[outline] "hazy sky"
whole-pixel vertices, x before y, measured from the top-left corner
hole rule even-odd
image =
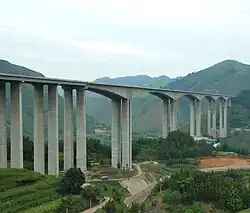
[[[250,0],[244,0],[38,0],[0,0],[0,58],[22,65],[43,73],[47,76],[85,80],[93,80],[98,77],[107,76],[112,77],[129,75],[146,74],[150,76],[166,75],[171,77],[185,75],[191,72],[196,71],[226,59],[233,59],[250,64]]]

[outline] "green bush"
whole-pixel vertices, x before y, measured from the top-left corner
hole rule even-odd
[[[64,195],[71,194],[80,194],[81,187],[85,182],[85,178],[84,174],[81,170],[80,168],[69,168],[65,173],[59,180],[57,184],[56,191],[60,194]]]
[[[89,208],[89,206],[86,200],[81,196],[67,196],[69,197],[62,198],[59,207],[53,212],[58,213],[66,212],[66,209],[68,213],[78,213],[85,210]]]

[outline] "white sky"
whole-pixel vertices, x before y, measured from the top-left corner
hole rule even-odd
[[[199,70],[226,59],[233,59],[250,64],[250,0],[244,0],[40,0],[0,0],[0,58],[28,67],[51,77],[69,78],[89,81],[99,77],[107,76],[112,77],[129,75],[146,74],[150,76],[166,75],[172,77],[185,75],[191,72]]]

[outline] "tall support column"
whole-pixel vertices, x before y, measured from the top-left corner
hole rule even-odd
[[[77,152],[76,163],[78,168],[81,168],[82,172],[83,171],[87,170],[87,156],[86,137],[86,89],[81,87],[77,89]]]
[[[74,118],[73,110],[73,102],[72,89],[69,87],[65,87],[63,88],[64,90],[64,170],[68,170],[70,168],[74,167],[74,149],[73,130],[73,116]]]
[[[216,109],[216,103],[213,99],[211,103],[212,105],[212,135],[215,139],[217,137],[217,133],[216,118],[216,112],[217,114]]]
[[[225,101],[224,104],[223,108],[224,106],[224,121],[223,119],[224,122],[224,126],[223,124],[224,128],[224,137],[228,136],[227,135],[227,101]]]
[[[48,174],[53,175],[58,175],[59,171],[59,163],[58,136],[58,90],[57,85],[49,85],[48,88]]]
[[[190,112],[190,135],[193,136],[195,135],[195,116],[194,112],[195,108],[195,103],[193,99],[191,99],[189,100]]]
[[[169,110],[168,121],[169,126],[168,129],[169,131],[173,131],[173,112],[172,101],[173,100],[169,99],[168,104],[168,112]]]
[[[221,99],[220,102],[220,113],[219,117],[220,115],[219,119],[220,117],[219,128],[220,137],[223,137],[224,136],[223,131],[224,133],[223,126],[223,104]]]
[[[22,88],[20,83],[14,82],[12,83],[11,84],[11,128],[10,126],[11,132],[11,168],[23,168],[23,130],[22,109]]]
[[[169,116],[169,99],[163,99],[163,106],[162,121],[162,137],[165,138],[168,136],[169,124],[168,118]]]
[[[43,89],[43,85],[34,85],[34,171],[37,172],[43,173],[45,172],[45,168],[44,145],[45,147],[44,138],[44,102]]]
[[[209,136],[212,135],[211,119],[211,114],[212,100],[209,99],[208,102],[208,107],[207,122],[207,132]]]
[[[197,137],[201,137],[201,101],[196,99],[195,101],[196,117],[196,135]]]
[[[118,100],[112,100],[112,125],[111,146],[111,161],[112,167],[117,168],[118,162],[121,164],[121,145],[120,141],[121,135],[120,137],[121,128],[120,123],[121,119],[121,101],[120,99]]]
[[[122,105],[121,110],[122,110],[121,114],[122,132],[122,167],[128,168],[131,169],[132,167],[131,161],[132,157],[131,155],[132,147],[132,140],[131,142],[132,137],[132,133],[131,128],[132,124],[131,107],[131,100],[129,99],[123,99],[122,101]]]
[[[177,121],[177,104],[176,100],[170,99],[170,127],[171,131],[176,131]]]
[[[176,100],[172,100],[173,115],[173,131],[176,131],[177,129],[177,101]]]
[[[0,168],[7,168],[7,144],[6,131],[5,114],[5,82],[0,82]]]
[[[133,134],[132,125],[133,121],[132,120],[132,101],[133,100],[129,99],[129,137],[130,141],[129,146],[130,144],[129,151],[129,169],[132,170],[132,142],[133,144],[132,137],[132,132]]]

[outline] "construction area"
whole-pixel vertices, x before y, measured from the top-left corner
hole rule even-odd
[[[250,159],[237,156],[216,156],[212,157],[205,157],[200,159],[197,166],[198,166],[199,169],[213,168],[218,167],[241,167],[250,166]]]

